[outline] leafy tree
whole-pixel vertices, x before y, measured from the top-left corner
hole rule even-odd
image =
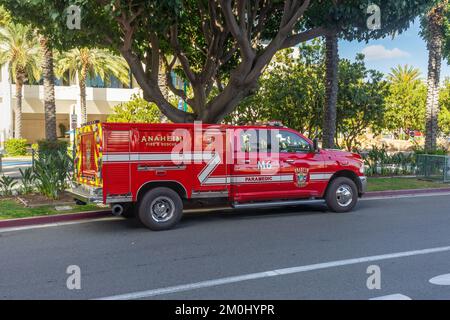
[[[4,7],[0,5],[0,26],[2,26],[2,27],[10,23],[11,19],[10,15],[8,11],[4,9]]]
[[[410,66],[398,66],[392,70],[388,77],[390,84],[389,94],[386,100],[386,106],[385,125],[387,129],[394,131],[398,133],[408,130],[423,130],[425,121],[426,86],[420,78],[420,71]]]
[[[383,38],[391,34],[401,33],[408,28],[410,24],[416,17],[424,12],[437,1],[370,1],[366,3],[362,1],[350,1],[355,7],[345,9],[357,11],[356,4],[358,2],[359,8],[369,14],[366,16],[354,16],[354,19],[360,19],[356,22],[348,22],[349,12],[343,10],[343,3],[349,4],[349,1],[331,0],[332,6],[328,11],[325,7],[321,12],[321,16],[327,27],[325,32],[326,52],[326,74],[325,78],[326,88],[326,99],[324,107],[323,130],[323,145],[331,149],[334,145],[334,138],[336,131],[337,108],[339,72],[338,64],[339,66],[338,39],[365,41],[369,39],[374,39]],[[373,16],[368,15],[375,13],[375,9],[374,5],[381,10],[380,15],[380,21],[372,20]],[[377,28],[369,28],[367,24],[377,24]]]
[[[426,41],[429,54],[428,69],[428,82],[426,108],[426,122],[425,129],[426,133],[425,150],[430,151],[435,151],[437,147],[438,121],[439,115],[439,93],[441,64],[443,56],[449,61],[450,55],[450,5],[448,0],[440,0],[422,19],[422,36]]]
[[[33,31],[29,26],[13,23],[8,23],[7,25],[0,27],[0,64],[8,63],[10,68],[11,74],[16,86],[16,94],[15,92],[16,103],[14,109],[15,127],[14,138],[22,138],[22,96],[23,86],[26,81],[37,81],[40,77],[41,55],[39,42],[35,40],[35,35]]]
[[[127,61],[134,76],[143,90],[145,99],[154,102],[169,119],[176,122],[199,120],[207,122],[219,122],[237,106],[241,100],[254,92],[257,87],[258,80],[276,52],[326,34],[331,29],[338,32],[347,39],[365,40],[370,38],[383,36],[390,32],[403,30],[414,17],[424,11],[430,0],[399,1],[395,0],[386,0],[382,2],[383,30],[367,30],[366,1],[324,0],[320,1],[302,0],[168,0],[164,1],[118,0],[75,1],[71,0],[3,0],[4,4],[14,14],[14,18],[32,23],[38,26],[46,25],[47,35],[61,47],[82,46],[103,46],[120,51]],[[192,107],[193,114],[174,108],[162,93],[158,85],[158,75],[160,68],[159,60],[163,60],[170,90],[182,98]],[[81,6],[82,19],[81,30],[67,31],[65,10],[71,3]],[[193,94],[189,96],[172,85],[170,80],[173,69],[191,84]]]
[[[281,121],[284,125],[311,136],[320,133],[325,90],[323,81],[324,71],[323,59],[324,51],[322,43],[315,40],[312,44],[302,44],[296,54],[292,49],[287,49],[277,53],[274,59],[260,80],[259,89],[256,94],[244,100],[234,113],[226,118],[226,122],[242,125],[249,123],[262,122],[273,120]]]
[[[374,70],[368,70],[365,65],[364,60],[364,55],[358,54],[355,63],[343,58],[340,62],[339,67],[340,71],[339,84],[339,91],[337,103],[337,131],[342,137],[344,147],[350,151],[358,146],[359,144],[357,139],[369,129],[374,133],[379,133],[382,129],[384,121],[385,103],[385,99],[389,91],[389,86],[382,73]],[[339,145],[337,139],[335,144]]]
[[[113,108],[114,113],[108,117],[108,122],[116,122],[139,123],[156,123],[160,122],[161,114],[157,106],[153,103],[148,102],[144,99],[137,95],[133,95],[130,101],[123,103],[118,105]]]
[[[122,83],[127,84],[129,81],[129,75],[127,65],[124,59],[105,49],[89,48],[77,48],[62,53],[57,56],[56,67],[56,73],[59,77],[63,77],[68,72],[72,80],[77,78],[80,90],[81,102],[82,123],[87,122],[86,95],[86,83],[87,77],[94,78],[97,76],[107,82],[112,74],[119,79]]]
[[[294,57],[292,49],[278,53],[260,81],[260,87],[257,93],[240,104],[236,111],[227,117],[227,121],[234,124],[254,123],[260,121],[279,120],[285,125],[310,136],[314,136],[321,133],[323,112],[326,90],[323,80],[325,73],[325,50],[323,42],[316,41],[311,44],[300,46],[298,58]],[[338,132],[343,138],[343,146],[350,150],[358,145],[358,138],[368,129],[377,132],[381,130],[383,124],[385,107],[385,98],[389,92],[389,87],[387,81],[383,80],[383,74],[374,70],[368,70],[365,65],[363,55],[358,55],[354,63],[347,60],[341,60],[339,64],[341,75],[339,79],[339,93],[337,103]]]
[[[448,78],[447,78],[440,92],[440,100],[441,111],[439,115],[439,125],[440,131],[446,135],[450,135],[450,79]]]
[[[415,68],[412,66],[407,65],[403,66],[402,65],[398,65],[397,67],[392,68],[390,74],[389,72],[388,78],[391,82],[398,83],[411,83],[420,80],[421,73],[419,69]]]

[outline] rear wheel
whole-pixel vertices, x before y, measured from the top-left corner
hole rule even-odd
[[[148,228],[156,231],[169,229],[173,227],[178,223],[182,216],[183,208],[183,203],[178,193],[171,189],[163,187],[152,189],[147,192],[139,203],[138,214],[139,220]]]
[[[358,191],[355,183],[351,179],[344,177],[338,177],[332,181],[328,189],[326,196],[326,202],[328,206],[332,211],[340,213],[344,212],[348,212],[352,210],[355,206],[358,200]]]

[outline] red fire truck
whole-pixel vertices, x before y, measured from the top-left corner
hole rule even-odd
[[[277,125],[240,126],[195,124],[146,124],[100,123],[88,123],[78,129],[75,137],[74,184],[70,191],[78,202],[111,204],[113,214],[128,217],[135,215],[144,225],[153,230],[162,230],[171,228],[181,219],[184,205],[199,202],[204,205],[223,203],[235,208],[252,208],[301,205],[300,204],[325,204],[334,212],[346,212],[352,210],[366,189],[367,180],[364,174],[364,166],[360,156],[349,152],[319,149],[316,140],[312,141],[296,131]]]

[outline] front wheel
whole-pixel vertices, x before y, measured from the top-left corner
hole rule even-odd
[[[148,191],[144,196],[140,202],[138,210],[138,216],[140,221],[148,228],[156,231],[169,229],[173,227],[178,223],[182,216],[183,210],[183,203],[178,193],[171,189],[163,187],[159,187]]]
[[[338,177],[332,181],[328,189],[326,196],[326,202],[329,208],[333,211],[339,213],[348,212],[352,210],[355,206],[358,200],[358,191],[355,183],[351,179],[344,177]]]

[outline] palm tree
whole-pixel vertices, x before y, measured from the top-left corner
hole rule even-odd
[[[403,66],[399,65],[398,66],[391,69],[391,71],[388,76],[388,80],[394,83],[414,83],[420,79],[421,73],[419,69],[415,68],[412,66],[407,65]]]
[[[112,53],[111,51],[105,49],[89,48],[76,48],[69,51],[59,54],[56,59],[56,65],[55,72],[58,77],[62,77],[68,72],[72,81],[77,77],[80,91],[81,113],[81,119],[83,123],[87,122],[86,95],[86,81],[88,77],[93,78],[98,75],[102,80],[109,81],[112,74],[114,76],[125,85],[129,82],[129,75],[128,66],[125,60],[121,57]]]
[[[448,0],[444,0],[431,9],[427,14],[423,23],[424,29],[422,32],[427,42],[427,46],[429,54],[428,65],[428,80],[427,84],[428,88],[426,106],[426,133],[425,148],[428,152],[436,150],[437,144],[439,106],[439,89],[441,68],[444,33],[444,27],[448,27],[445,19],[445,15],[448,9]]]
[[[41,63],[40,44],[35,38],[33,30],[28,26],[12,23],[10,23],[0,28],[0,64],[9,63],[11,75],[15,82],[16,88],[16,95],[15,93],[16,103],[14,109],[15,125],[14,138],[22,138],[22,95],[23,85],[27,80],[31,82],[39,79],[41,71],[40,69]]]
[[[323,148],[333,148],[335,145],[336,125],[337,111],[336,109],[338,96],[338,77],[339,65],[338,42],[338,35],[336,31],[330,30],[325,37],[326,57],[325,56],[326,70],[326,99],[324,108],[323,127],[323,133],[322,144]]]
[[[57,141],[56,122],[55,90],[54,68],[53,51],[51,46],[47,38],[41,35],[40,40],[43,56],[43,62],[42,66],[44,82],[44,101],[45,123],[45,135],[47,140],[52,141]]]

